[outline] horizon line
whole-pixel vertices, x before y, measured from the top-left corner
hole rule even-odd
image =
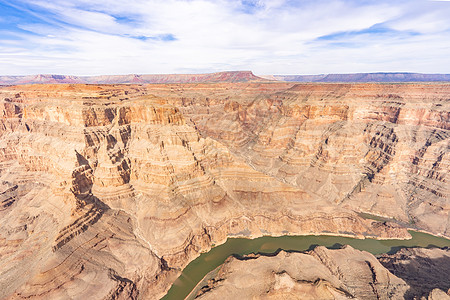
[[[429,73],[406,71],[386,71],[354,72],[332,73],[318,73],[312,74],[290,73],[292,74],[282,73],[273,74],[268,73],[260,74],[256,74],[250,70],[229,70],[225,71],[218,71],[212,72],[194,73],[132,73],[110,74],[82,75],[67,74],[55,73],[36,73],[30,74],[12,75],[6,74],[0,75],[0,77],[15,77],[38,76],[61,76],[84,77],[111,76],[132,76],[173,75],[204,75],[209,74],[232,73],[246,73],[250,72],[253,76],[310,76],[333,75],[345,75],[368,74],[410,74],[433,75],[450,75],[450,71],[447,73]]]

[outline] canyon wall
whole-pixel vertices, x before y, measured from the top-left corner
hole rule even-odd
[[[0,220],[3,229],[0,233],[0,298],[80,298],[87,297],[117,299],[162,297],[186,264],[213,245],[223,243],[227,237],[297,234],[334,234],[358,237],[393,238],[409,238],[406,228],[415,228],[450,238],[449,207],[449,106],[450,84],[321,84],[265,83],[221,83],[216,84],[92,85],[74,84],[11,86],[0,88]],[[362,218],[360,212],[385,216],[391,221],[378,221]]]

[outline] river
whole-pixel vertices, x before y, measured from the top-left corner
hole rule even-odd
[[[320,235],[322,236],[297,236],[263,237],[254,239],[236,238],[229,238],[226,243],[213,248],[208,252],[202,254],[185,268],[182,273],[172,286],[166,295],[161,299],[168,300],[177,300],[184,299],[204,277],[207,274],[222,264],[231,255],[244,255],[252,253],[274,253],[279,249],[297,251],[304,251],[320,245],[330,248],[338,248],[342,245],[350,245],[357,249],[367,251],[375,255],[385,253],[393,253],[398,249],[404,247],[450,247],[450,240],[421,232],[409,231],[412,236],[411,240],[392,240],[358,239],[346,237]]]

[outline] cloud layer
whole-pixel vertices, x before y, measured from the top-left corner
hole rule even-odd
[[[205,0],[62,0],[0,0],[0,75],[21,75],[43,73],[85,75],[141,73],[197,73],[227,70],[252,70],[257,74],[302,74],[401,71],[433,73],[450,73],[450,1],[404,0],[393,1],[381,0]]]

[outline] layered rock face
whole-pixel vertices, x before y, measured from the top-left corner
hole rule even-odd
[[[358,237],[409,238],[406,227],[410,226],[449,237],[448,167],[449,107],[450,84],[367,85],[325,85],[278,83],[215,84],[131,85],[39,85],[4,87],[0,89],[0,210],[0,298],[20,299],[25,298],[158,298],[163,296],[183,267],[201,252],[225,241],[228,236],[250,236],[296,234],[338,234]],[[397,219],[399,223],[362,219],[356,212],[374,213]]]
[[[305,84],[294,86],[285,91],[255,98],[246,97],[209,100],[209,104],[199,101],[188,103],[183,110],[203,135],[211,137],[225,145],[255,169],[291,186],[302,189],[324,201],[348,208],[392,217],[436,234],[450,236],[449,217],[449,139],[450,131],[448,98],[450,90],[448,84],[402,85],[380,84]]]
[[[368,252],[356,250],[349,246],[333,251],[319,245],[312,251],[304,253],[289,253],[282,251],[274,256],[251,255],[239,258],[231,257],[215,271],[212,277],[206,282],[201,283],[202,287],[195,295],[191,295],[191,299],[261,299],[430,299],[450,299],[447,289],[450,285],[447,274],[450,263],[450,251],[438,249],[403,249],[400,253],[393,255],[385,255],[378,259]]]

